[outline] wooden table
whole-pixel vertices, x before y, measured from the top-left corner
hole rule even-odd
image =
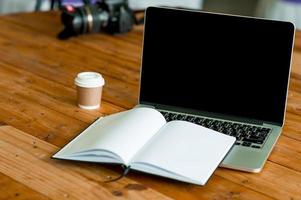
[[[105,34],[90,35],[73,38],[67,41],[60,41],[56,39],[57,33],[62,29],[58,13],[40,13],[36,14],[19,14],[0,17],[0,138],[0,199],[109,199],[113,198],[148,199],[247,199],[251,200],[266,199],[296,200],[301,198],[301,32],[297,33],[293,67],[285,125],[283,133],[261,173],[254,174],[219,168],[211,178],[206,186],[202,187],[135,172],[131,172],[128,176],[116,182],[106,183],[105,181],[120,174],[120,169],[116,167],[94,164],[54,160],[50,159],[51,155],[65,144],[98,117],[131,108],[137,103],[140,60],[142,37],[142,29],[137,28],[130,33],[113,37]],[[76,107],[76,93],[73,81],[77,73],[82,71],[97,71],[103,74],[106,81],[103,97],[102,108],[95,111],[85,111]]]

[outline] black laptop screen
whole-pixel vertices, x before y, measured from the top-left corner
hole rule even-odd
[[[291,23],[230,16],[159,8],[148,8],[146,16],[140,94],[140,102],[167,105],[235,116],[272,122],[282,124],[284,115],[293,40],[294,28]]]

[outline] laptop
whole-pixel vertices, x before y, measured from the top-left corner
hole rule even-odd
[[[293,23],[255,18],[177,9],[153,7],[149,7],[146,11],[140,85],[139,106],[145,106],[154,108],[161,112],[167,121],[176,120],[186,120],[217,131],[223,134],[234,136],[237,140],[235,145],[222,162],[220,166],[228,168],[252,172],[260,172],[272,149],[281,133],[284,122],[293,46],[295,29]]]

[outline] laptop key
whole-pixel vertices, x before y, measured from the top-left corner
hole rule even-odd
[[[253,126],[251,130],[254,134],[255,133],[257,132],[257,127]]]
[[[176,119],[178,120],[182,120],[184,117],[184,115],[180,114],[178,114]]]
[[[204,123],[200,120],[195,120],[195,123],[202,126],[202,123]]]
[[[207,124],[209,126],[211,126],[212,125],[214,121],[213,120],[209,120]]]
[[[193,121],[191,122],[198,124],[198,123],[201,119],[202,118],[195,117]]]
[[[186,115],[184,115],[182,119],[180,119],[185,121],[186,121],[186,120],[188,116]]]
[[[205,118],[198,118],[200,119],[199,122],[200,123],[204,122],[205,120]]]
[[[171,117],[171,120],[176,120],[178,115],[177,114],[173,114]]]
[[[223,133],[224,132],[224,128],[222,127],[220,127],[216,130],[219,132]]]
[[[230,124],[229,122],[225,122],[224,127],[227,128],[231,125]]]
[[[195,118],[196,117],[188,116],[186,119],[186,121],[193,122]]]
[[[218,127],[214,126],[212,129],[216,131],[218,130]]]
[[[234,131],[229,135],[232,136],[236,137],[236,134],[238,134]]]
[[[247,147],[251,146],[251,142],[244,142],[243,141],[242,146],[246,146]]]
[[[235,123],[234,123],[232,127],[234,129],[238,129],[239,128],[239,124]]]
[[[259,135],[262,137],[266,137],[268,133],[264,132],[259,132]]]
[[[245,137],[242,141],[246,142],[259,144],[263,144],[263,141],[259,140],[255,140],[246,138]]]
[[[254,135],[250,136],[249,135],[249,139],[261,141],[264,141],[266,139],[264,137],[252,136]]]

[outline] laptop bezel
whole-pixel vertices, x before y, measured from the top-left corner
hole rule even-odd
[[[145,101],[141,101],[141,83],[143,63],[144,46],[145,38],[146,26],[144,26],[143,36],[142,43],[142,51],[141,56],[139,84],[139,89],[138,104],[140,105],[153,107],[160,110],[169,110],[177,112],[185,113],[190,114],[210,117],[223,119],[236,121],[254,124],[260,125],[265,124],[270,124],[278,126],[283,127],[285,119],[287,107],[288,95],[289,90],[291,73],[292,65],[293,54],[295,38],[296,26],[290,22],[285,22],[292,25],[294,30],[293,33],[293,38],[291,46],[291,50],[290,55],[291,55],[288,76],[288,78],[285,104],[284,107],[284,114],[282,119],[282,123],[261,120],[242,117],[240,116],[236,116],[219,113],[215,113],[187,108],[176,107],[167,105],[159,104],[154,103]],[[161,7],[154,6],[150,7],[145,10],[144,17],[145,22],[147,17],[147,13],[151,9],[159,9],[176,10],[188,12],[196,12],[216,15],[227,16],[231,16],[243,18],[257,19],[262,20],[270,21],[279,22],[283,23],[283,21],[278,21],[276,20],[257,17],[247,16],[236,15],[232,14],[218,13],[209,12],[205,11],[195,10],[179,8],[175,8]]]

